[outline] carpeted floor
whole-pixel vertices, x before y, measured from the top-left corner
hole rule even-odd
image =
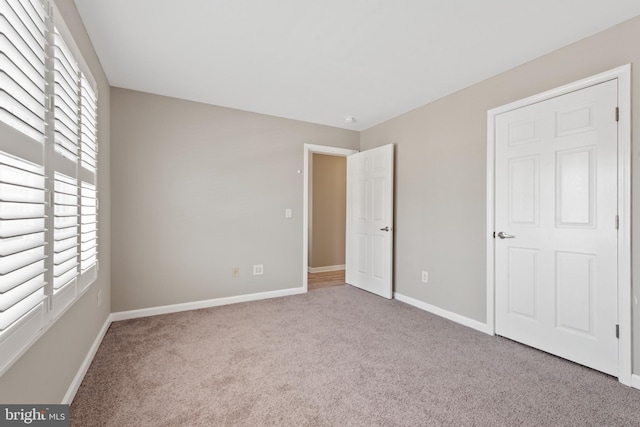
[[[118,322],[111,326],[71,406],[72,426],[377,426],[640,426],[640,391],[619,384],[616,379],[499,337],[491,337],[396,301],[389,301],[346,285],[321,289],[302,295]]]

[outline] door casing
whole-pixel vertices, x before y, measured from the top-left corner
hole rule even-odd
[[[494,233],[495,203],[495,117],[500,114],[604,82],[617,79],[619,96],[618,149],[618,204],[619,226],[618,251],[618,312],[619,334],[618,348],[619,360],[619,373],[618,380],[625,385],[631,385],[632,373],[632,331],[631,310],[632,304],[631,289],[631,120],[631,64],[623,66],[502,106],[489,110],[487,114],[487,228],[486,232],[487,264],[487,296],[486,300],[487,330],[495,336],[495,261],[494,257],[495,243]]]

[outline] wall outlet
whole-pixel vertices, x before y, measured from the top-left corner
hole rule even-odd
[[[421,279],[423,283],[428,283],[428,272],[426,271],[422,271],[422,274]]]
[[[262,264],[258,264],[260,265],[253,265],[253,275],[263,275],[264,269]]]
[[[101,307],[103,300],[103,292],[100,288],[97,293],[97,306],[100,307]]]
[[[232,277],[239,277],[240,272],[239,271],[239,267],[233,267],[232,270]]]

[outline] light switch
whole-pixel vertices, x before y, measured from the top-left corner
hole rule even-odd
[[[292,210],[291,208],[287,208],[285,211],[285,218],[289,219],[292,218]]]

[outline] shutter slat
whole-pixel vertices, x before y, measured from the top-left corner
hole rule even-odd
[[[46,257],[42,251],[35,252],[22,252],[8,257],[0,258],[0,276],[5,276],[45,259]]]
[[[77,277],[77,262],[76,265],[70,266],[69,270],[64,273],[60,274],[58,277],[54,277],[54,289],[57,290],[64,287],[70,282]]]
[[[30,279],[16,287],[6,292],[0,294],[0,312],[6,312],[11,306],[16,304],[36,291],[44,287],[45,283],[40,273],[33,278]]]
[[[42,247],[46,245],[44,239],[40,240],[36,239],[21,239],[20,238],[16,239],[3,241],[0,247],[0,257],[6,257],[23,252]]]
[[[72,270],[76,270],[74,276],[77,275],[77,268],[78,264],[76,256],[74,256],[59,264],[54,266],[54,275],[53,273],[54,278],[58,278],[68,273]]]
[[[14,304],[8,309],[0,314],[0,331],[3,331],[13,324],[29,312],[45,299],[44,290],[45,289],[41,288],[34,293]]]
[[[43,274],[46,270],[44,267],[44,260],[40,260],[35,262],[1,276],[0,277],[0,292],[6,292],[19,286],[39,274]]]
[[[70,248],[60,252],[54,254],[54,264],[55,266],[60,265],[66,262],[71,259],[73,259],[77,257],[77,250],[75,246],[74,244],[74,246]]]
[[[79,235],[77,226],[73,226],[65,228],[58,228],[54,230],[54,239],[56,242],[59,241],[64,240],[73,236],[77,236]]]

